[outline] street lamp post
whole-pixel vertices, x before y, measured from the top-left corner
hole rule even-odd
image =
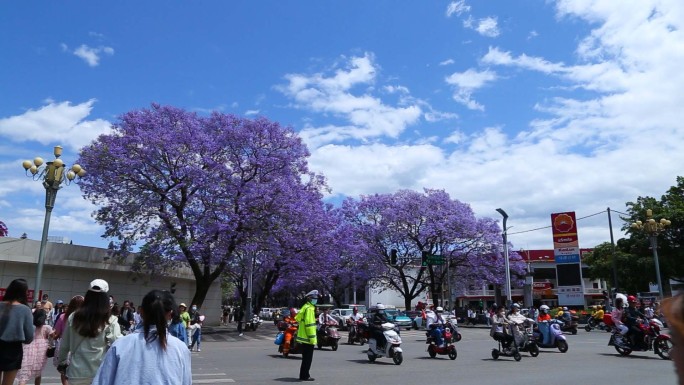
[[[644,222],[638,220],[630,225],[633,229],[642,230],[648,234],[656,268],[656,275],[660,299],[664,298],[664,295],[659,265],[659,260],[657,250],[657,240],[658,234],[664,230],[664,228],[670,225],[671,221],[661,217],[660,221],[656,221],[652,216],[652,210],[647,208],[646,215],[646,221]]]
[[[509,261],[508,249],[507,236],[507,229],[508,229],[506,225],[508,217],[507,213],[503,209],[499,208],[495,210],[502,215],[503,219],[503,236],[505,267],[506,285],[507,301],[507,305],[511,306],[512,302],[511,283]]]
[[[46,191],[46,195],[45,206],[46,210],[41,240],[36,276],[36,282],[34,290],[34,301],[40,294],[43,267],[44,263],[48,232],[52,210],[54,206],[57,193],[63,184],[69,184],[76,179],[86,175],[86,171],[80,165],[74,164],[65,174],[66,166],[60,157],[62,154],[62,146],[55,146],[54,151],[55,159],[44,164],[44,160],[38,156],[32,161],[26,160],[22,164],[25,170],[26,175],[31,177],[35,180],[41,180]]]

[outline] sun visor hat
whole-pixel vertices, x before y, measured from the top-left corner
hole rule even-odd
[[[105,280],[101,279],[95,279],[90,284],[90,286],[89,290],[94,292],[98,292],[107,293],[109,290],[109,286],[107,282]]]

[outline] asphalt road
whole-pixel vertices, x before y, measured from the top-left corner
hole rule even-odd
[[[400,366],[394,365],[390,359],[382,358],[373,363],[368,362],[364,347],[342,343],[337,351],[326,348],[315,351],[311,373],[317,383],[331,385],[447,383],[487,385],[546,384],[560,385],[629,384],[665,385],[678,383],[672,362],[663,360],[651,352],[638,352],[624,358],[608,345],[609,333],[593,331],[588,333],[581,329],[577,335],[568,335],[569,349],[567,353],[560,353],[556,350],[546,349],[535,359],[525,352],[520,363],[506,356],[493,361],[490,350],[497,345],[489,336],[488,329],[462,327],[463,340],[457,344],[458,358],[452,362],[446,355],[431,359],[426,352],[425,337],[423,331],[402,331],[404,361]],[[193,384],[256,384],[297,382],[301,358],[297,354],[284,359],[277,352],[277,347],[273,342],[276,331],[272,324],[264,324],[258,331],[245,333],[241,338],[233,328],[208,329],[203,337],[202,352],[192,352]],[[58,384],[59,380],[52,365],[48,365],[43,378],[43,384]],[[346,332],[342,332],[342,342],[346,341]]]

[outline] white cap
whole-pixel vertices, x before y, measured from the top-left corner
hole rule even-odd
[[[313,290],[306,294],[306,297],[317,298],[318,298],[319,294],[318,290]]]
[[[109,285],[108,284],[105,280],[101,279],[95,279],[90,283],[90,287],[89,290],[94,292],[98,292],[107,293],[109,289]]]

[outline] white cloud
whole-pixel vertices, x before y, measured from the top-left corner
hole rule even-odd
[[[466,6],[465,0],[458,0],[460,1],[455,1],[450,3],[447,8],[446,13],[446,17],[450,17],[454,14],[458,16],[464,13],[465,13],[469,12],[471,7],[467,5]]]
[[[244,112],[245,116],[254,116],[259,114],[260,112],[260,110],[248,110]]]
[[[453,64],[456,62],[452,59],[448,59],[439,63],[440,66],[444,66]]]
[[[471,68],[463,72],[457,72],[450,75],[445,79],[446,83],[456,87],[453,96],[454,100],[464,105],[469,109],[484,111],[484,106],[472,98],[472,93],[476,90],[492,82],[497,79],[496,73],[488,70],[478,71],[475,69]]]
[[[495,37],[499,35],[500,31],[498,27],[498,20],[494,17],[489,17],[479,20],[476,30],[479,33],[484,36],[491,37]]]
[[[92,99],[86,102],[74,105],[67,101],[59,103],[52,102],[36,110],[31,109],[20,115],[0,119],[0,135],[14,142],[36,141],[44,145],[58,143],[76,150],[89,143],[99,135],[110,131],[110,122],[100,119],[86,120],[92,109],[96,100]],[[15,135],[20,131],[23,135]]]
[[[321,127],[307,126],[301,132],[308,145],[313,147],[333,140],[337,141],[349,138],[363,140],[385,136],[396,138],[408,126],[417,122],[423,112],[418,102],[410,103],[397,107],[387,105],[380,99],[368,93],[368,87],[373,86],[376,80],[377,68],[372,54],[367,53],[363,56],[350,58],[345,62],[347,67],[334,69],[332,76],[317,72],[313,75],[289,74],[284,77],[289,82],[276,88],[293,99],[296,107],[319,113],[331,114],[347,123],[339,125],[326,125]],[[405,86],[393,85],[382,88],[388,92],[409,93]],[[411,98],[401,100],[407,103]],[[360,93],[357,89],[364,89]]]
[[[114,55],[114,50],[112,47],[102,46],[95,48],[83,44],[73,51],[74,55],[84,60],[89,66],[94,67],[99,65],[101,54]],[[63,49],[67,48],[66,45],[62,44]]]

